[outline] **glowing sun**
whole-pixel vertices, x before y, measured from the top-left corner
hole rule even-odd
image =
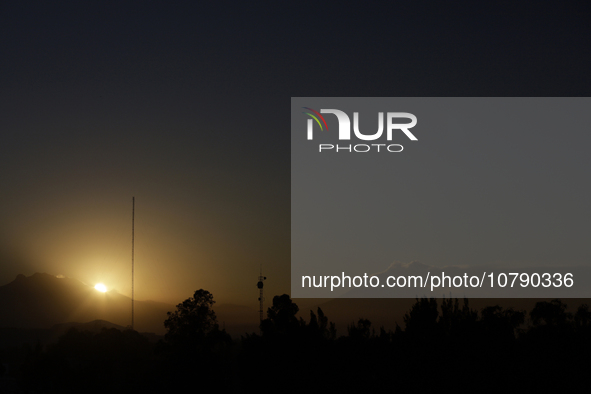
[[[107,287],[103,284],[101,283],[97,283],[99,284],[96,284],[94,288],[99,291],[101,292],[105,292],[107,291]]]

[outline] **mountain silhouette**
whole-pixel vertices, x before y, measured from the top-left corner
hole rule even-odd
[[[78,280],[70,278],[61,278],[45,273],[36,273],[29,277],[19,274],[13,282],[0,287],[0,328],[14,327],[34,329],[41,328],[45,329],[60,324],[75,322],[89,322],[97,320],[104,320],[126,328],[131,322],[131,299],[114,291],[102,293]],[[175,307],[168,304],[151,301],[136,301],[134,306],[135,312],[135,327],[136,331],[152,332],[160,335],[164,334],[165,330],[163,323],[167,316],[167,311],[173,311]]]
[[[114,328],[121,331],[127,328],[104,320],[95,320],[90,322],[84,323],[73,322],[57,324],[50,328],[40,329],[42,328],[12,328],[0,327],[0,349],[4,349],[12,347],[20,347],[26,344],[33,346],[37,344],[46,345],[55,342],[70,329],[74,328],[79,331],[87,331],[96,334],[100,333],[103,328],[108,329]],[[164,337],[151,333],[140,333],[153,343]]]

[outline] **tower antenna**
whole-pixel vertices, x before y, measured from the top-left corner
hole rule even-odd
[[[259,309],[260,317],[260,321],[262,324],[263,318],[263,304],[264,300],[263,293],[263,281],[267,279],[262,274],[262,265],[261,263],[260,270],[260,274],[258,280],[257,287],[259,288],[260,292],[259,298],[260,306],[260,311]]]
[[[132,250],[131,263],[132,273],[131,280],[132,278],[131,285],[131,329],[134,330],[134,221],[135,201],[135,197],[132,197]]]

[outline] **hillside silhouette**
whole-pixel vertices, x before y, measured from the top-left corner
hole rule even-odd
[[[34,329],[47,329],[58,324],[104,320],[124,327],[131,323],[131,299],[114,291],[103,293],[97,291],[92,287],[72,278],[61,278],[45,273],[36,273],[28,278],[21,274],[13,281],[0,287],[0,327],[10,327]],[[135,300],[135,328],[139,331],[151,332],[162,335],[164,331],[163,323],[167,312],[173,309],[173,305],[151,301],[141,301]]]

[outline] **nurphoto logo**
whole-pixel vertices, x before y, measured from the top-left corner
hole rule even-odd
[[[314,121],[322,131],[328,131],[328,126],[323,114],[332,114],[336,116],[338,123],[338,140],[351,140],[351,122],[349,116],[343,111],[336,109],[320,109],[320,112],[308,107],[302,107],[308,111],[303,113],[310,117],[307,121],[307,140],[313,140],[314,136]],[[416,116],[410,113],[402,112],[386,112],[386,141],[392,141],[394,132],[400,131],[413,142],[418,140],[415,136],[409,129],[413,128],[417,124],[417,120]],[[337,145],[339,144],[319,144],[319,152],[328,151],[340,152],[340,151],[364,153],[372,151],[381,152],[402,152],[403,146],[399,144],[372,143],[374,144]],[[359,129],[359,112],[353,112],[353,132],[356,138],[363,141],[374,141],[382,137],[384,130],[384,112],[378,112],[378,130],[372,134],[363,134]],[[411,121],[408,123],[396,123],[395,120],[404,119]]]

